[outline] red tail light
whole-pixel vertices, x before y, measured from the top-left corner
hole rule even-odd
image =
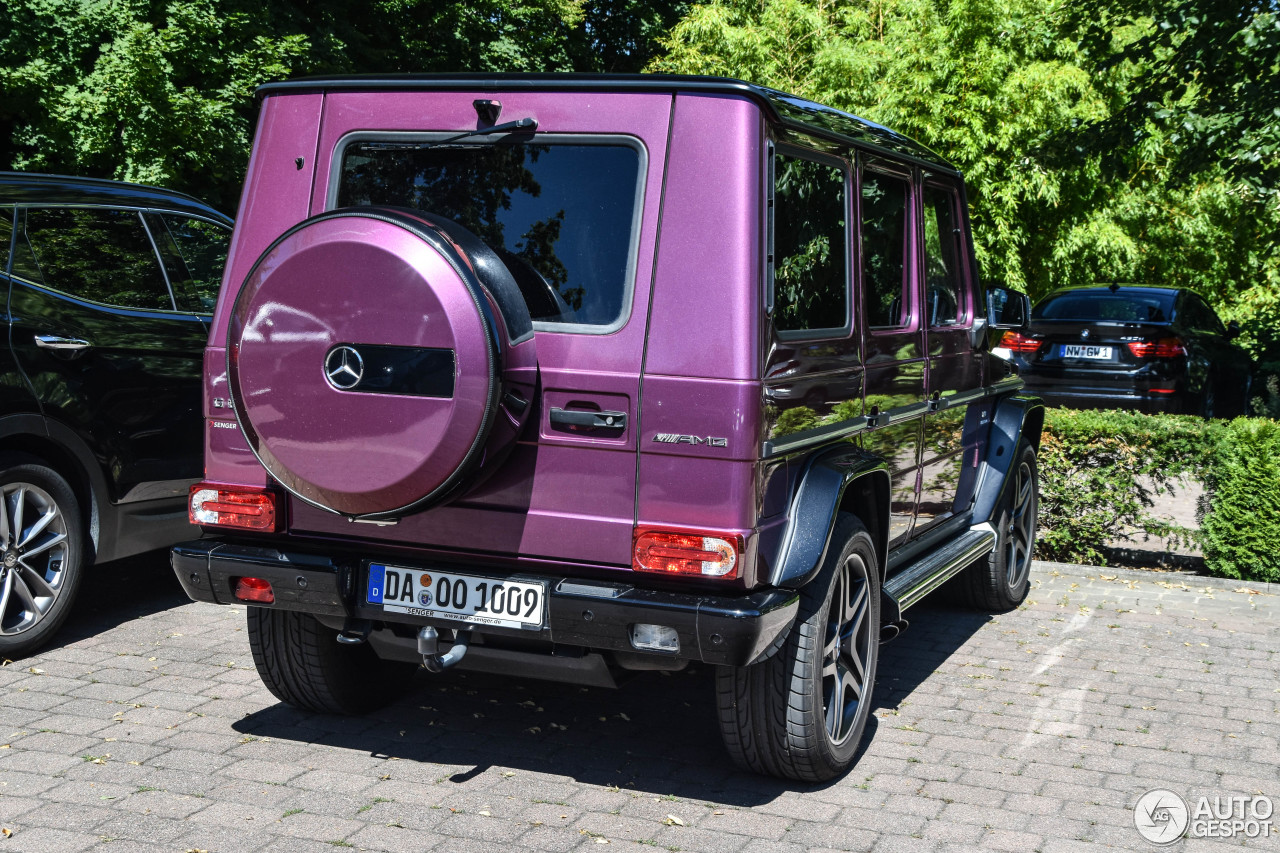
[[[639,571],[720,578],[736,578],[740,572],[739,559],[743,545],[741,536],[718,533],[699,533],[638,529],[634,533],[633,569]]]
[[[191,487],[189,502],[189,518],[193,524],[270,532],[275,532],[277,528],[277,496],[275,492],[265,490],[205,483],[201,483]]]
[[[1014,330],[1009,330],[1003,333],[998,346],[1017,352],[1033,353],[1038,351],[1042,342],[1033,338],[1025,336]]]
[[[269,581],[259,578],[243,577],[237,579],[234,594],[237,599],[243,601],[269,604],[274,602],[274,593]]]
[[[1182,340],[1174,336],[1153,341],[1132,342],[1127,345],[1134,356],[1141,357],[1170,358],[1187,355]]]

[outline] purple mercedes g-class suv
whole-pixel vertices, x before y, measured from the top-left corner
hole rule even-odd
[[[174,570],[193,600],[247,605],[253,659],[264,682],[283,702],[322,712],[356,713],[395,699],[418,669],[460,668],[607,686],[627,670],[678,670],[693,660],[715,665],[720,725],[731,757],[744,768],[799,780],[829,779],[851,765],[871,709],[879,643],[905,628],[904,610],[950,578],[975,607],[1007,611],[1026,597],[1037,507],[1036,455],[1044,409],[989,351],[993,329],[1021,327],[1028,311],[1025,296],[979,284],[961,175],[933,152],[892,131],[831,108],[732,79],[645,76],[498,75],[316,78],[268,85],[205,363],[206,480],[190,491],[190,517],[213,536],[174,548]]]

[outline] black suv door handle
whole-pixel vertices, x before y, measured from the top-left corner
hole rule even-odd
[[[34,339],[37,346],[44,349],[59,350],[81,350],[92,346],[89,342],[81,339],[61,337],[60,336],[36,334]]]
[[[549,418],[552,425],[584,428],[590,430],[600,429],[619,430],[625,429],[627,416],[625,412],[569,410],[554,407],[550,409]]]

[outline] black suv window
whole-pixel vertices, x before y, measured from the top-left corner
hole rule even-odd
[[[25,211],[26,251],[15,254],[15,273],[38,283],[82,299],[115,306],[148,310],[173,311],[174,305],[149,237],[139,215],[132,211],[101,208],[30,208]],[[20,260],[24,269],[18,270]]]
[[[214,309],[227,256],[230,233],[225,227],[208,221],[175,214],[148,214],[148,222],[164,262],[179,310],[197,313],[211,313]]]
[[[355,141],[345,146],[336,199],[338,206],[387,205],[417,209],[454,220],[472,231],[501,256],[520,286],[534,321],[610,327],[621,320],[628,305],[633,237],[638,207],[640,152],[628,144],[515,143],[432,145],[428,142]]]
[[[790,156],[778,151],[774,159],[773,257],[774,319],[778,331],[838,330],[848,327],[848,263],[847,200],[845,171],[838,163]]]
[[[924,236],[925,308],[929,327],[957,325],[961,320],[963,304],[960,277],[956,212],[957,207],[955,194],[940,187],[926,184],[923,191],[924,209]]]
[[[906,179],[866,170],[861,179],[861,238],[865,309],[867,313],[867,325],[873,328],[893,328],[907,325],[909,305],[907,272],[908,244],[908,203],[910,184]]]

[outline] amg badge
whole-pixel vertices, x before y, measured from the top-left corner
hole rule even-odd
[[[690,435],[658,433],[654,435],[653,441],[663,443],[698,445],[706,445],[712,447],[727,447],[727,438],[694,436]]]

